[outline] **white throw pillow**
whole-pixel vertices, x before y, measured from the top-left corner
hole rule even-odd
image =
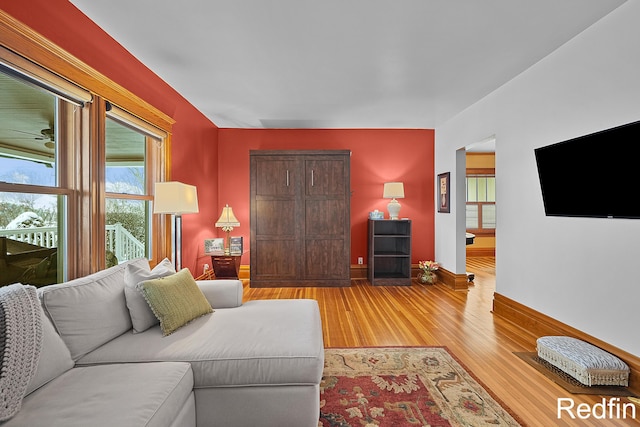
[[[127,307],[129,311],[133,327],[133,332],[138,334],[159,323],[141,292],[137,287],[138,283],[171,275],[176,273],[172,263],[167,257],[151,270],[147,264],[146,268],[134,265],[127,265],[124,276],[125,284],[125,295]]]

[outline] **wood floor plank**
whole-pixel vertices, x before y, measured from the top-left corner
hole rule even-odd
[[[467,269],[475,274],[474,284],[466,291],[454,291],[441,284],[425,285],[414,281],[411,286],[372,286],[365,280],[353,281],[350,288],[251,288],[245,285],[244,300],[275,298],[307,298],[318,300],[322,319],[325,347],[408,346],[445,345],[461,363],[488,389],[501,401],[530,426],[640,426],[640,408],[636,408],[636,418],[616,419],[570,419],[566,413],[558,420],[557,407],[559,398],[572,398],[576,405],[585,403],[591,406],[602,401],[602,396],[572,395],[545,377],[512,353],[523,351],[535,351],[535,337],[512,324],[491,313],[493,295],[495,288],[495,259],[491,257],[468,258]]]

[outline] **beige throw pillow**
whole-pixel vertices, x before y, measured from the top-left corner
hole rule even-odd
[[[138,286],[155,315],[160,322],[163,335],[167,336],[194,319],[214,311],[212,307],[196,283],[188,268],[186,268],[173,275],[141,282]]]

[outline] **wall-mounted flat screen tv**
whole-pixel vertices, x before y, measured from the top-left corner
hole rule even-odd
[[[616,218],[640,218],[640,121],[534,149],[546,216],[554,216]]]

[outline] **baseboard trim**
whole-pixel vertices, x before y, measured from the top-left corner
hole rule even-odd
[[[530,308],[498,293],[494,293],[493,308],[493,313],[498,316],[512,323],[530,333],[535,337],[532,344],[535,348],[535,338],[543,336],[554,335],[569,336],[583,340],[603,349],[615,355],[625,362],[630,367],[630,384],[629,388],[635,393],[640,393],[640,358],[574,328],[546,315]]]
[[[466,274],[455,274],[445,269],[441,268],[435,272],[439,281],[454,290],[468,290],[468,279]],[[367,266],[355,264],[350,266],[350,280],[366,280],[368,277]],[[239,278],[241,279],[250,279],[250,265],[240,265]],[[417,266],[412,266],[412,277],[415,278],[419,270]]]
[[[466,274],[459,274],[453,273],[443,268],[439,268],[436,272],[437,277],[439,282],[456,291],[461,290],[468,290],[469,283],[468,278]]]

